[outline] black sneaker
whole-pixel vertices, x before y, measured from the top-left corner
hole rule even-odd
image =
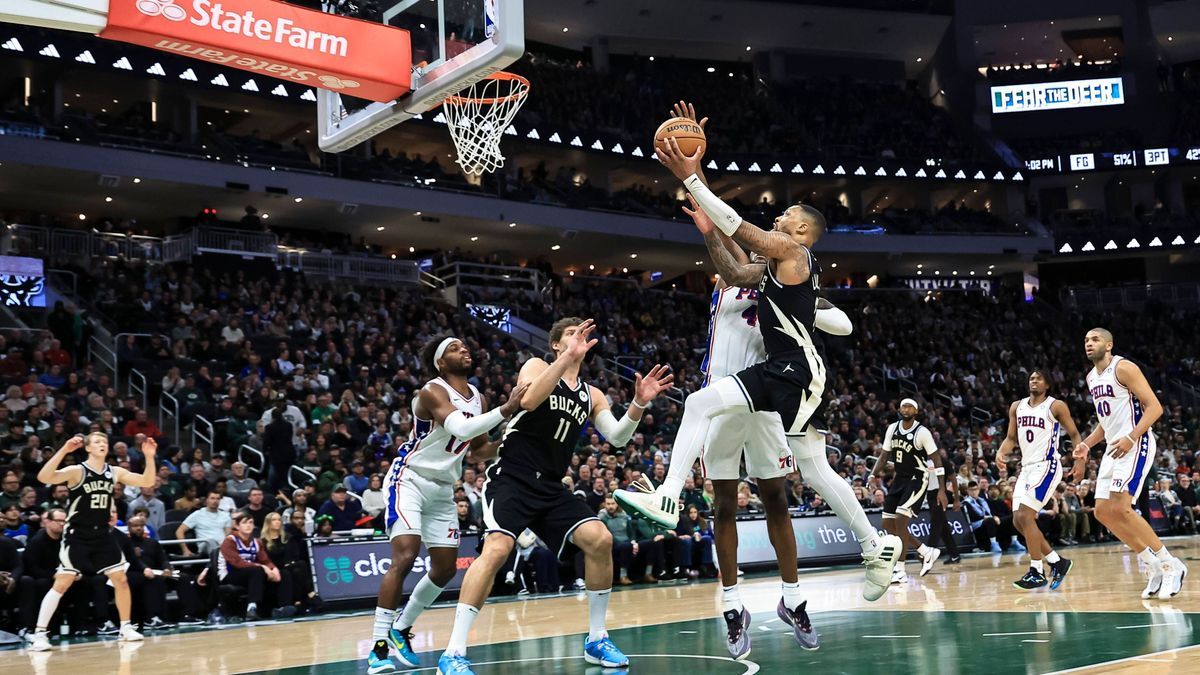
[[[158,617],[154,617],[143,623],[143,631],[158,630],[169,630],[175,628],[176,624],[165,621]]]
[[[943,564],[957,564],[961,563],[961,556],[957,555],[949,558],[944,561]]]
[[[1043,574],[1032,568],[1030,568],[1026,575],[1013,583],[1014,587],[1025,590],[1031,590],[1046,586],[1048,582],[1046,578]]]
[[[290,606],[279,607],[272,612],[272,619],[282,619],[291,618],[296,615],[296,607],[288,605]]]
[[[98,628],[97,633],[100,635],[116,635],[119,631],[119,627],[110,620],[107,620]]]
[[[254,621],[258,621],[260,618],[256,608],[248,608],[245,613],[245,621],[249,622]]]
[[[1049,585],[1051,590],[1055,590],[1059,588],[1066,576],[1072,568],[1073,564],[1071,560],[1062,557],[1055,563],[1051,564],[1052,579]]]

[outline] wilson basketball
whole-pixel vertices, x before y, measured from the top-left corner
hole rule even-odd
[[[696,121],[683,117],[674,117],[662,123],[655,133],[654,142],[656,150],[666,147],[667,138],[675,138],[680,150],[686,155],[693,155],[699,148],[702,152],[706,146],[706,137],[703,130]]]

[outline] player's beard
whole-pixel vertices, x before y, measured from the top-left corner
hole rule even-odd
[[[901,417],[903,421],[907,422],[911,422],[915,419],[915,415],[901,413]]]
[[[444,374],[459,377],[467,377],[471,375],[472,371],[472,366],[467,366],[459,363],[457,364],[448,364]]]

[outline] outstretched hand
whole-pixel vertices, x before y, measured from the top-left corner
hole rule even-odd
[[[678,180],[682,181],[695,174],[699,174],[701,170],[701,159],[703,155],[702,149],[698,147],[693,155],[685,155],[679,147],[674,137],[668,137],[663,145],[656,144],[655,148],[658,159]]]
[[[686,206],[682,207],[683,212],[691,217],[696,227],[703,235],[707,235],[715,230],[715,225],[711,219],[704,211],[699,208],[697,203],[692,195],[689,193],[685,196],[692,208]]]
[[[648,404],[673,385],[673,375],[668,366],[659,364],[653,367],[649,373],[644,377],[639,373],[635,374],[635,394],[634,401],[642,405]]]
[[[579,325],[577,331],[572,335],[566,339],[568,344],[565,354],[569,358],[573,359],[581,362],[589,350],[598,343],[598,339],[593,339],[590,337],[596,326],[594,320],[588,319]]]
[[[522,397],[530,384],[526,382],[518,386],[512,390],[507,401],[500,406],[501,414],[506,418],[510,417],[520,409]]]
[[[692,103],[681,100],[673,105],[671,113],[675,117],[681,117],[696,121],[703,131],[709,119],[708,117],[698,120]]]

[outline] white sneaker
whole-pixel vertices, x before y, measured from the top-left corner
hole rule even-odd
[[[586,590],[586,583],[582,578],[578,578],[574,581],[573,586],[574,590],[578,591],[582,591]]]
[[[905,571],[901,568],[893,569],[891,580],[891,584],[901,584],[906,582],[908,577]]]
[[[118,641],[123,642],[136,642],[141,641],[144,639],[143,635],[134,628],[132,624],[127,624],[122,626],[119,632]]]
[[[941,550],[937,548],[930,548],[927,554],[922,557],[922,565],[919,576],[924,576],[929,572],[940,557],[941,553]]]
[[[678,495],[668,495],[654,488],[647,477],[643,476],[629,485],[631,490],[619,490],[613,494],[615,499],[629,515],[646,519],[664,528],[674,529],[679,523]]]
[[[888,534],[882,538],[879,546],[875,551],[863,553],[864,563],[866,567],[866,581],[863,592],[864,598],[869,601],[874,601],[880,598],[891,584],[892,574],[897,562],[904,553],[904,545],[900,538],[895,535]]]
[[[1149,599],[1158,595],[1162,587],[1163,576],[1161,565],[1156,563],[1148,566],[1147,570],[1148,580],[1147,584],[1141,594],[1141,599]]]
[[[1163,567],[1170,567],[1162,571],[1162,582],[1157,597],[1161,600],[1168,600],[1179,593],[1182,588],[1182,584],[1187,572],[1187,568],[1179,558],[1172,558],[1170,562]]]
[[[30,644],[28,648],[29,651],[40,652],[49,651],[51,647],[49,640],[48,633],[43,631],[41,631],[32,633]]]

